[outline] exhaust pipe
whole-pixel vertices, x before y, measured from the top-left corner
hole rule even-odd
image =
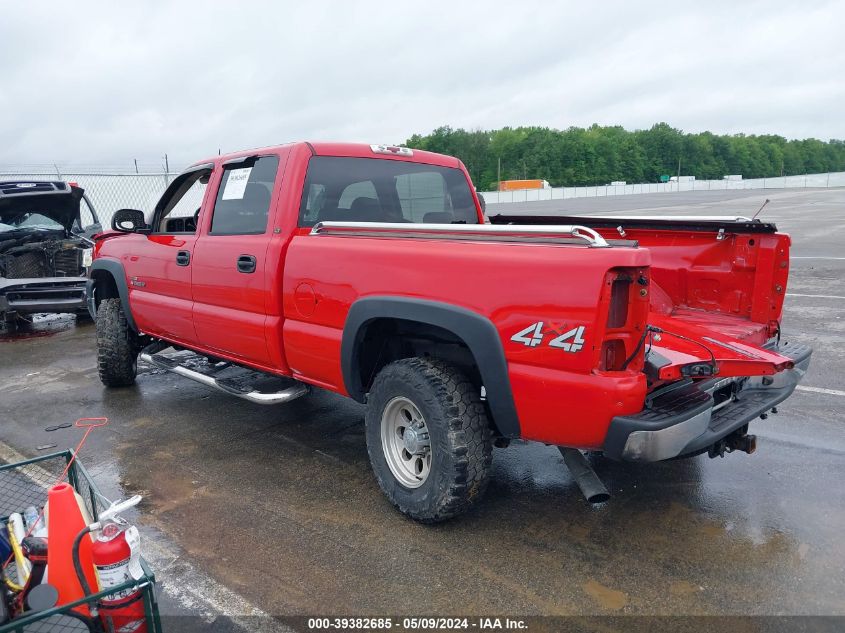
[[[595,472],[583,453],[579,450],[572,448],[558,447],[568,468],[584,496],[589,503],[596,504],[608,501],[610,496],[608,491]]]

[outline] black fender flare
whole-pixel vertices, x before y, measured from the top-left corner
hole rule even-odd
[[[446,303],[414,298],[387,296],[368,296],[355,301],[348,312],[343,331],[341,346],[341,364],[345,388],[352,398],[361,403],[366,401],[365,387],[357,370],[359,351],[366,325],[371,321],[382,318],[394,318],[436,326],[453,333],[466,344],[476,363],[486,391],[486,399],[496,427],[503,436],[513,438],[520,437],[520,425],[513,398],[503,346],[497,329],[487,317],[465,308]]]
[[[98,271],[104,271],[110,274],[116,286],[126,320],[131,329],[137,333],[139,331],[135,322],[130,308],[129,299],[129,293],[127,284],[125,271],[122,264],[117,260],[105,259],[96,259],[92,264],[89,271],[89,278],[87,284],[87,294],[88,308],[92,318],[96,320],[95,285],[96,287],[95,273]]]

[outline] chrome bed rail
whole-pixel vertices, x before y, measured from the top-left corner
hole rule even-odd
[[[342,222],[329,221],[316,223],[312,228],[311,235],[342,235],[365,237],[414,237],[447,238],[451,235],[470,236],[482,239],[486,236],[533,236],[550,235],[577,238],[585,241],[588,246],[603,248],[611,246],[598,232],[588,227],[576,225],[507,225],[473,224],[392,223],[374,222]]]

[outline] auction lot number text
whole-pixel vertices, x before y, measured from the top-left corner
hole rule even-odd
[[[333,617],[329,618],[308,618],[308,626],[309,630],[387,630],[395,628],[399,630],[477,630],[482,631],[505,630],[524,630],[528,628],[524,620],[517,619],[490,617],[467,618],[431,617],[409,617],[401,618],[381,617]]]

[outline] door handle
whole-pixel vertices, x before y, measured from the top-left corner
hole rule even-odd
[[[249,255],[239,255],[237,262],[237,268],[239,272],[244,273],[251,273],[255,272],[256,268],[256,260],[255,256]]]
[[[182,266],[188,266],[190,262],[190,252],[182,250],[183,251],[178,251],[176,257],[176,261],[177,265]]]

